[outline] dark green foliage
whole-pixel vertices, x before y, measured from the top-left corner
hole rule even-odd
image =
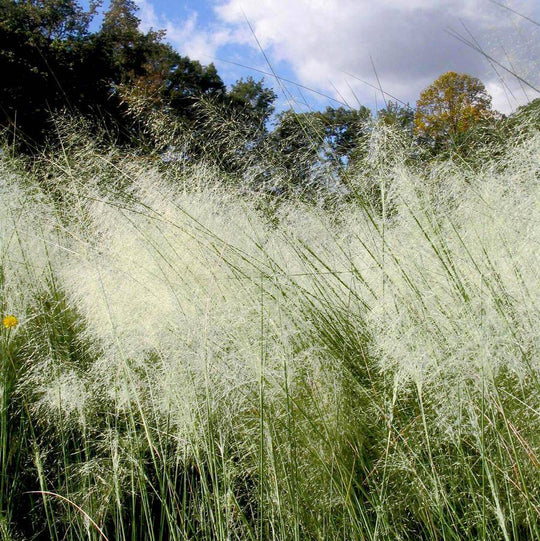
[[[120,84],[158,92],[161,106],[168,106],[177,116],[190,117],[192,102],[202,95],[224,94],[225,88],[213,65],[207,67],[180,55],[162,42],[163,32],[150,31],[146,33],[139,31],[136,4],[128,0],[114,0],[105,15],[99,32],[89,33],[89,24],[94,14],[93,7],[86,13],[75,0],[20,1],[0,0],[0,69],[3,75],[0,90],[0,125],[14,134],[14,139],[20,142],[26,140],[26,150],[34,148],[51,132],[48,123],[51,113],[61,110],[89,114],[107,124],[120,140],[133,143],[134,135],[139,132],[132,118],[126,116],[127,107],[119,91]]]
[[[324,124],[324,141],[327,148],[326,152],[333,158],[347,161],[353,158],[358,151],[360,142],[362,138],[368,130],[367,124],[371,118],[371,111],[363,105],[358,109],[347,109],[343,107],[336,108],[327,107],[325,111],[317,114]]]
[[[321,118],[315,113],[299,113],[289,110],[278,115],[276,128],[271,135],[271,141],[276,153],[279,157],[280,163],[287,175],[290,187],[298,187],[303,184],[313,182],[316,167],[319,162],[319,153],[324,140],[324,125]]]
[[[44,2],[30,1],[18,2],[2,0],[0,4],[0,70],[3,74],[0,88],[1,124],[10,128],[20,130],[31,139],[37,139],[44,127],[50,111],[61,107],[71,107],[85,100],[86,81],[74,77],[75,73],[88,73],[86,62],[91,55],[87,55],[87,31],[90,14],[84,12],[75,2],[63,0],[51,0]]]
[[[212,97],[221,96],[225,93],[225,86],[220,78],[214,65],[203,66],[197,61],[193,61],[188,58],[177,55],[174,59],[168,75],[164,82],[164,86],[162,94],[165,101],[173,110],[179,114],[192,116],[189,112],[193,103],[203,95]]]
[[[228,102],[230,107],[234,109],[240,109],[247,114],[253,123],[254,129],[262,131],[266,131],[266,123],[274,112],[274,106],[273,104],[277,97],[276,93],[270,88],[264,87],[264,80],[256,81],[250,77],[245,80],[241,79],[234,84],[228,93]]]
[[[540,128],[540,98],[537,98],[523,106],[519,107],[513,115],[509,117],[507,123],[514,133],[520,131],[528,134]]]
[[[388,101],[385,108],[378,111],[378,118],[388,125],[394,126],[402,129],[412,136],[414,129],[414,109],[406,105],[401,105],[397,102],[392,101]]]

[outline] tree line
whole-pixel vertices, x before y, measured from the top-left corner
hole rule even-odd
[[[160,30],[141,31],[136,4],[131,0],[111,0],[98,29],[92,32],[90,28],[101,2],[92,2],[86,11],[76,0],[0,0],[0,125],[22,151],[31,152],[56,137],[50,118],[60,111],[84,116],[100,126],[116,144],[138,149],[143,153],[169,152],[174,160],[195,160],[202,157],[214,163],[229,175],[244,175],[248,169],[261,184],[281,171],[288,189],[307,184],[319,178],[340,177],[365,160],[373,117],[403,132],[406,137],[419,143],[429,158],[454,151],[466,157],[476,145],[500,136],[504,118],[492,110],[490,97],[481,81],[466,74],[448,72],[423,91],[415,107],[390,101],[375,114],[366,107],[328,107],[323,111],[299,113],[289,110],[276,115],[274,105],[277,95],[261,80],[241,79],[228,89],[213,64],[205,65],[180,54],[164,41],[164,32]],[[527,110],[537,110],[538,103],[533,102]]]

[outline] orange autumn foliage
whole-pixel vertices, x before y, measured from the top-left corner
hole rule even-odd
[[[416,105],[415,122],[415,132],[418,136],[430,139],[437,144],[456,137],[464,133],[482,121],[492,118],[494,114],[491,108],[491,98],[480,80],[467,74],[460,74],[451,71],[442,75],[422,92]]]

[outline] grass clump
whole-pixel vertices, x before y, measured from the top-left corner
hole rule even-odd
[[[0,526],[3,538],[106,539],[535,539],[539,537],[540,396],[538,354],[538,249],[540,136],[534,131],[498,150],[497,156],[474,169],[450,159],[424,168],[414,158],[414,150],[386,126],[374,134],[363,177],[350,180],[346,196],[315,203],[292,197],[269,208],[266,197],[223,189],[213,168],[198,164],[150,165],[77,139],[31,168],[21,168],[4,157],[1,171],[0,244],[2,316],[16,314],[19,326],[2,330],[2,372]]]

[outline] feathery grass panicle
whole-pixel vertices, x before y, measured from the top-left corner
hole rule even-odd
[[[0,225],[3,314],[14,313],[24,321],[8,346],[19,367],[8,393],[3,391],[2,430],[25,431],[25,449],[15,467],[5,452],[0,460],[18,492],[40,491],[27,499],[20,519],[12,512],[1,523],[4,532],[33,535],[41,529],[54,539],[98,538],[94,523],[110,539],[534,539],[539,533],[540,487],[537,474],[540,463],[539,310],[539,134],[507,143],[498,156],[475,170],[453,159],[420,168],[417,150],[386,126],[375,127],[364,170],[350,179],[348,196],[335,201],[332,209],[292,197],[267,212],[263,198],[222,187],[213,166],[186,164],[167,169],[74,138],[61,155],[49,155],[37,172],[41,189],[29,173],[15,175],[5,163],[0,170]]]

